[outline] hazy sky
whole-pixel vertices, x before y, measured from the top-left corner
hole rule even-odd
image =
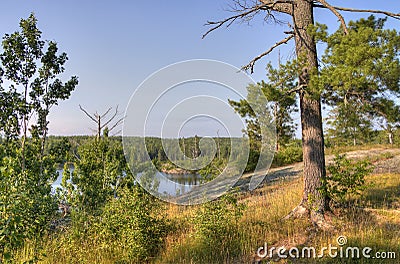
[[[93,126],[79,109],[79,103],[90,112],[103,112],[109,107],[118,105],[123,112],[132,93],[146,77],[163,67],[183,60],[198,59],[208,59],[219,60],[240,67],[284,37],[285,26],[275,26],[264,23],[261,16],[257,18],[250,24],[235,24],[228,29],[223,28],[216,31],[202,41],[201,36],[208,29],[204,25],[207,20],[218,20],[231,14],[227,10],[230,0],[170,1],[80,1],[72,0],[64,1],[54,0],[38,1],[4,0],[0,11],[0,34],[11,33],[18,29],[19,19],[28,17],[33,11],[38,19],[38,25],[45,39],[58,41],[60,50],[68,54],[69,60],[66,66],[65,78],[76,74],[79,78],[79,85],[69,100],[62,102],[52,112],[50,118],[50,134],[62,135],[91,133],[89,128]],[[373,0],[356,1],[332,0],[332,5],[374,9],[384,9],[396,12],[400,11],[400,1],[394,0],[379,1]],[[338,26],[337,18],[327,10],[319,10],[316,14],[316,21],[328,24],[330,30],[335,30]],[[269,61],[277,62],[278,52],[275,52],[258,63],[252,76],[255,81],[261,80],[265,74],[265,64]],[[293,41],[279,49],[283,60],[293,57]],[[400,21],[388,18],[387,26],[399,28]],[[355,19],[368,14],[357,15],[342,12],[346,19]]]

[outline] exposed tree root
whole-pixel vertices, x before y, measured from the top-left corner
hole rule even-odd
[[[308,208],[301,204],[297,206],[286,216],[282,219],[287,220],[293,218],[301,218],[305,217],[309,218],[314,225],[318,228],[324,231],[332,231],[336,228],[330,223],[331,213],[328,213],[330,212],[325,213],[313,210],[308,209]]]
[[[297,206],[285,217],[284,216],[284,220],[287,220],[291,218],[297,218],[308,217],[309,215],[309,211],[306,207],[301,204]]]

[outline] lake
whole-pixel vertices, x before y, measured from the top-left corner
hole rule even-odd
[[[169,174],[158,172],[156,178],[159,183],[158,188],[158,192],[167,194],[172,196],[189,192],[194,186],[201,184],[201,175],[197,174]],[[57,171],[59,175],[55,182],[52,185],[53,189],[61,188],[61,185],[63,170],[61,169]]]

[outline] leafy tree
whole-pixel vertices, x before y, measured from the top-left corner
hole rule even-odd
[[[22,246],[27,239],[33,241],[35,246],[34,261],[39,257],[37,244],[43,234],[49,226],[49,221],[56,208],[56,201],[51,194],[51,183],[57,178],[55,156],[46,154],[45,150],[48,127],[48,117],[51,107],[68,98],[78,83],[77,77],[73,77],[64,84],[57,76],[64,71],[64,65],[68,59],[65,53],[58,55],[57,44],[53,41],[45,41],[41,39],[41,32],[37,27],[37,20],[32,13],[27,19],[21,19],[20,24],[21,31],[3,36],[0,71],[1,83],[0,92],[0,133],[5,137],[0,148],[0,262],[11,260],[13,250]],[[5,82],[9,87],[4,87]]]
[[[297,92],[299,93],[302,130],[304,173],[304,189],[302,201],[288,216],[300,216],[307,214],[311,216],[311,220],[321,227],[329,227],[324,218],[324,212],[329,208],[327,196],[319,191],[323,185],[326,177],[324,147],[324,138],[322,124],[321,97],[321,91],[316,83],[310,82],[311,76],[318,76],[318,59],[314,33],[312,29],[314,25],[314,9],[319,8],[329,9],[339,20],[343,29],[343,34],[349,34],[346,23],[339,11],[377,13],[384,14],[399,19],[399,14],[378,10],[356,9],[333,6],[325,0],[310,1],[306,0],[285,0],[281,1],[265,0],[250,1],[234,0],[233,10],[235,14],[223,20],[209,22],[210,29],[205,33],[203,37],[224,25],[230,26],[236,21],[244,21],[249,22],[256,14],[265,14],[265,21],[282,22],[277,19],[276,14],[283,14],[293,20],[288,24],[289,30],[285,32],[288,36],[274,45],[268,50],[255,58],[244,68],[253,71],[256,62],[273,51],[276,47],[288,43],[291,39],[295,40],[296,57],[304,62],[298,74],[299,78]],[[312,201],[310,205],[310,196]]]
[[[53,138],[50,137],[48,141],[48,153],[56,158],[56,162],[60,164],[64,164],[67,161],[69,153],[72,147],[67,137],[62,137],[61,139],[57,139]]]
[[[91,214],[96,214],[104,205],[109,198],[115,196],[118,190],[130,176],[130,174],[126,164],[121,142],[107,137],[99,139],[90,139],[78,148],[77,158],[74,162],[74,170],[70,171],[69,165],[64,166],[64,172],[62,182],[62,186],[65,188],[64,193],[64,199],[78,211],[84,211]]]

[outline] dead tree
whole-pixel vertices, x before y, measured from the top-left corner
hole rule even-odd
[[[97,111],[93,114],[92,115],[87,112],[80,104],[79,106],[81,111],[85,113],[87,117],[95,123],[96,123],[96,129],[90,129],[95,132],[96,132],[97,138],[98,139],[100,139],[102,132],[105,133],[105,136],[108,136],[108,132],[109,133],[114,129],[120,125],[121,125],[123,120],[124,120],[124,117],[120,118],[115,121],[114,119],[119,115],[118,108],[118,106],[116,107],[115,112],[111,116],[107,117],[110,113],[112,109],[112,107],[109,108],[104,114],[100,115]],[[111,125],[110,127],[108,126]]]
[[[253,59],[243,69],[253,73],[255,63],[281,45],[286,44],[291,40],[295,40],[296,57],[305,59],[303,70],[299,75],[299,87],[292,92],[298,92],[300,99],[300,104],[302,131],[304,174],[304,188],[303,197],[300,203],[288,216],[299,216],[308,215],[314,223],[321,227],[328,227],[323,214],[329,210],[328,198],[319,191],[323,184],[326,175],[324,153],[324,138],[323,134],[320,92],[311,89],[308,85],[308,74],[318,72],[318,65],[316,44],[314,38],[308,31],[309,27],[314,25],[314,8],[322,8],[330,10],[339,20],[344,34],[348,33],[346,22],[339,11],[354,12],[361,12],[381,14],[400,20],[400,14],[380,10],[358,9],[334,6],[330,5],[326,0],[252,0],[232,0],[231,11],[234,11],[234,15],[219,21],[209,21],[206,25],[210,27],[203,37],[223,26],[229,27],[235,22],[248,22],[258,14],[265,14],[266,22],[285,23],[277,19],[276,14],[284,14],[292,21],[285,24],[288,24],[287,37],[279,41],[266,51]]]

